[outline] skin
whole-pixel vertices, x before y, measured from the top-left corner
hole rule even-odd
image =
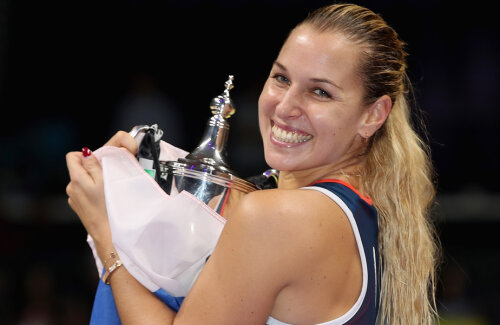
[[[259,121],[264,145],[266,160],[270,166],[281,171],[278,189],[253,192],[247,195],[234,207],[214,251],[185,300],[177,315],[134,279],[123,266],[118,269],[111,276],[111,286],[123,324],[264,324],[270,315],[284,322],[296,324],[311,324],[325,322],[340,316],[350,309],[359,296],[362,280],[361,264],[353,232],[345,214],[334,202],[319,192],[299,189],[319,179],[338,178],[357,186],[358,180],[352,175],[363,168],[367,139],[383,124],[391,108],[391,101],[386,95],[369,105],[362,105],[363,87],[356,73],[358,48],[338,33],[320,33],[307,26],[299,26],[292,33],[284,45],[273,67],[259,100]],[[80,153],[68,153],[67,162],[71,180],[67,188],[70,204],[95,242],[101,260],[107,259],[109,252],[114,250],[105,206],[100,165],[93,156],[84,159]],[[285,143],[272,136],[272,126],[276,124],[285,129],[310,136],[310,140],[295,144]],[[126,133],[120,132],[107,145],[123,146],[133,154],[138,148]]]

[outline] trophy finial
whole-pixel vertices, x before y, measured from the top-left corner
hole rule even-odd
[[[234,89],[234,85],[233,83],[234,77],[233,75],[229,75],[228,79],[225,83],[226,89],[224,91],[224,97],[229,97],[229,92],[233,87]]]
[[[220,95],[212,99],[210,106],[212,114],[215,115],[220,115],[223,119],[228,118],[235,113],[235,109],[233,105],[230,97],[229,92],[234,86],[233,82],[234,78],[234,75],[229,75],[228,79],[225,83],[225,89],[222,96]]]

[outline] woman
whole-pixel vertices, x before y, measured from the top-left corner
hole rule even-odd
[[[280,170],[278,189],[258,191],[245,196],[230,215],[215,250],[177,313],[169,309],[132,277],[124,267],[117,267],[109,279],[122,322],[146,324],[284,324],[373,324],[377,316],[383,324],[409,324],[432,323],[434,314],[434,269],[437,251],[427,214],[434,195],[429,158],[425,146],[410,126],[409,109],[405,99],[408,88],[403,44],[394,30],[377,15],[360,6],[344,4],[321,8],[311,14],[291,32],[274,63],[259,100],[259,120],[266,161],[273,168]],[[102,261],[116,261],[107,219],[100,166],[92,156],[84,160],[80,153],[68,153],[67,160],[71,181],[67,188],[69,203],[93,238]],[[133,154],[136,149],[134,140],[121,131],[108,144],[127,147]]]

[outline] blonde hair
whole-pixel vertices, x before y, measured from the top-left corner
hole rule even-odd
[[[433,226],[429,218],[430,210],[435,194],[435,188],[433,182],[433,171],[428,148],[412,127],[409,107],[406,97],[410,85],[406,72],[406,54],[403,43],[396,32],[378,15],[366,8],[350,4],[338,4],[316,9],[300,24],[310,26],[321,32],[339,32],[360,47],[361,51],[358,73],[364,85],[364,102],[368,104],[374,102],[383,95],[388,95],[393,103],[392,110],[384,125],[370,139],[366,168],[362,172],[362,190],[372,198],[379,215],[379,243],[383,272],[381,288],[381,298],[378,318],[381,324],[431,324],[437,314],[435,300],[435,270],[439,250]]]

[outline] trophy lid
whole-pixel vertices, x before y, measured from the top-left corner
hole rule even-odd
[[[209,120],[203,136],[197,148],[185,157],[178,160],[178,162],[190,165],[190,169],[197,169],[205,171],[209,168],[225,173],[235,174],[230,169],[226,160],[227,156],[226,145],[230,127],[226,119],[233,115],[235,111],[229,92],[234,86],[233,82],[234,76],[230,74],[228,79],[225,83],[225,89],[222,94],[212,99],[210,105],[212,116]]]
[[[229,75],[228,79],[225,83],[225,88],[222,94],[212,99],[210,103],[210,107],[212,115],[208,122],[203,136],[197,148],[195,149],[184,158],[180,158],[176,161],[171,161],[166,163],[166,172],[175,175],[182,175],[194,178],[203,178],[211,182],[248,192],[256,189],[255,185],[237,176],[235,172],[230,169],[226,160],[227,156],[226,145],[230,128],[227,119],[235,113],[235,109],[229,93],[234,86],[233,81],[235,76]]]

